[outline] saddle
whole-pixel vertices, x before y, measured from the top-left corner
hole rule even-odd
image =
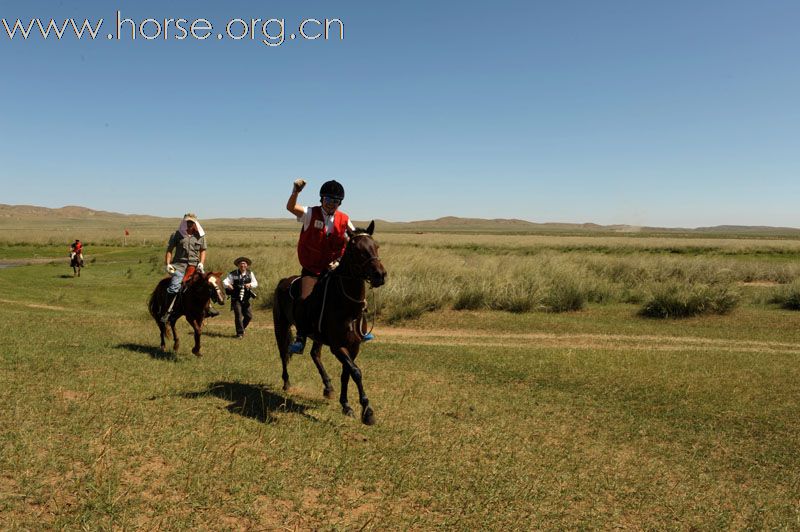
[[[310,294],[305,301],[303,305],[299,308],[302,312],[302,316],[298,314],[298,303],[300,298],[301,288],[300,277],[293,280],[290,285],[289,292],[293,307],[292,312],[296,323],[302,321],[300,328],[311,334],[319,332],[319,323],[323,310],[322,306],[323,302],[325,288],[330,280],[330,272],[325,272],[321,276]]]

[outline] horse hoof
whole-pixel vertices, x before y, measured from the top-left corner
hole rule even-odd
[[[202,357],[202,355],[200,351],[198,350],[194,350],[193,348],[192,353],[197,357]]]
[[[362,423],[366,425],[375,425],[376,421],[373,409],[371,407],[367,407],[362,413]]]
[[[342,412],[345,416],[351,417],[355,417],[355,414],[353,410],[350,406],[347,406],[343,407]]]
[[[323,396],[327,399],[333,399],[334,395],[334,389],[332,388],[327,388],[323,390]]]

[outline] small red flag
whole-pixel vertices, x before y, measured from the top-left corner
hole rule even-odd
[[[129,232],[126,228],[124,231],[125,236],[129,236]]]

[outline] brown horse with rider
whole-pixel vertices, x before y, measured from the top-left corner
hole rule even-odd
[[[159,328],[160,334],[160,350],[166,351],[165,337],[169,335],[166,325],[169,325],[174,342],[172,350],[177,351],[180,343],[175,328],[176,321],[183,315],[193,329],[195,343],[191,353],[201,357],[200,344],[200,338],[207,307],[212,300],[219,304],[224,304],[225,296],[221,281],[222,272],[201,273],[192,268],[186,272],[181,289],[176,298],[168,303],[167,288],[171,282],[171,277],[162,279],[151,294],[148,305],[149,311]],[[161,319],[169,309],[167,324]],[[170,304],[171,308],[167,309]]]
[[[299,323],[314,341],[311,355],[324,383],[326,397],[332,392],[330,380],[321,362],[320,349],[322,344],[327,345],[342,365],[340,400],[344,414],[353,416],[353,410],[348,403],[348,382],[351,377],[358,388],[362,422],[369,425],[374,424],[375,416],[363,387],[361,370],[355,363],[364,335],[362,324],[366,307],[366,283],[377,288],[385,283],[386,272],[378,256],[378,245],[372,237],[374,226],[373,221],[367,229],[348,231],[349,239],[337,268],[322,276],[298,312],[299,286],[299,276],[293,276],[280,280],[276,288],[273,310],[274,330],[283,369],[282,375],[284,392],[291,388],[287,367],[289,359],[290,326]]]

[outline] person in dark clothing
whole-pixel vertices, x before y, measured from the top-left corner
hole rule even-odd
[[[233,262],[238,268],[230,272],[223,282],[224,287],[231,298],[231,309],[234,313],[235,318],[236,338],[242,338],[248,325],[251,321],[253,317],[250,300],[257,296],[252,290],[258,286],[255,274],[249,270],[252,261],[246,257],[239,257]]]

